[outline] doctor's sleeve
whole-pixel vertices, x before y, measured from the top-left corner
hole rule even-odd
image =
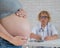
[[[52,25],[52,35],[58,35],[58,32],[56,28],[54,28],[56,27]]]
[[[36,34],[36,32],[37,28],[35,27],[32,28],[32,33]]]

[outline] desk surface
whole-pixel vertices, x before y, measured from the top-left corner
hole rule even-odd
[[[53,47],[60,47],[60,39],[55,40],[48,41],[40,42],[29,42],[25,45],[34,46],[42,46]]]

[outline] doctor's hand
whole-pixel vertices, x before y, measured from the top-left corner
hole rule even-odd
[[[53,40],[53,37],[52,36],[49,36],[45,37],[46,42],[48,40]]]
[[[53,38],[50,36],[48,36],[43,39],[45,40],[48,41],[46,40],[51,40]]]
[[[58,39],[58,35],[52,35],[54,36],[49,36],[45,37],[45,40],[53,40]]]
[[[27,38],[18,36],[17,36],[13,38],[13,41],[14,45],[19,46],[23,45],[27,42]]]
[[[37,35],[33,33],[31,33],[30,38],[33,38],[37,40],[41,40],[41,36],[39,35]]]

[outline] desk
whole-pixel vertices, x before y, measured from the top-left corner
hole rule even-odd
[[[47,41],[41,42],[29,42],[24,46],[42,46],[53,47],[60,47],[60,39],[56,39],[56,40]]]

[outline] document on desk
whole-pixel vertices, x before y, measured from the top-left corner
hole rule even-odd
[[[53,47],[60,47],[60,39],[56,39],[56,40],[47,41],[41,42],[28,42],[27,45],[32,46],[42,46]]]

